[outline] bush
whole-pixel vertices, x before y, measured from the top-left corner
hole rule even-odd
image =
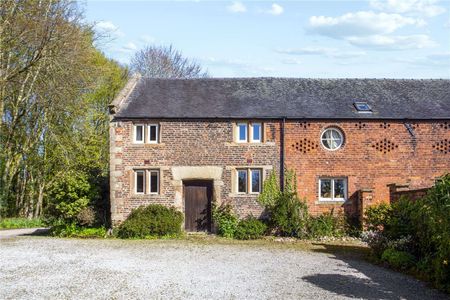
[[[319,216],[315,217],[310,217],[308,221],[308,233],[309,237],[317,238],[318,237],[323,237],[342,236],[344,233],[344,221],[342,216],[333,216],[332,212],[328,213],[325,213]]]
[[[0,229],[13,229],[28,228],[41,227],[45,226],[44,222],[40,219],[36,218],[35,219],[21,218],[6,218],[0,220]]]
[[[280,194],[279,198],[277,200],[275,206],[270,210],[271,218],[270,223],[272,228],[276,231],[276,233],[282,236],[286,236],[302,238],[307,236],[307,230],[308,212],[306,203],[300,200],[295,193],[289,193],[285,192]]]
[[[78,172],[67,172],[65,175],[57,178],[50,187],[48,193],[49,202],[45,212],[45,216],[49,224],[58,224],[62,222],[66,224],[78,224],[77,216],[85,209],[89,206],[90,202],[98,196],[96,190],[96,188],[90,185],[87,174]]]
[[[228,238],[233,238],[238,224],[238,220],[237,216],[233,212],[233,207],[229,204],[223,204],[219,206],[214,205],[212,213],[213,219],[217,227],[217,235]]]
[[[368,231],[374,231],[383,230],[387,220],[391,211],[391,207],[389,204],[384,203],[377,205],[368,207],[364,214],[364,222],[366,226]]]
[[[234,236],[236,239],[243,240],[257,239],[263,236],[266,230],[267,230],[267,226],[264,223],[252,216],[250,216],[245,219],[241,220],[240,220],[237,226]]]
[[[388,248],[382,253],[381,260],[388,263],[391,266],[397,269],[400,269],[405,270],[410,268],[414,266],[415,264],[415,257],[409,253],[405,251],[400,251],[390,248]]]
[[[378,232],[365,234],[368,243],[378,256],[389,256],[392,252],[383,253],[389,249],[402,252],[406,252],[418,259],[417,268],[421,273],[422,277],[426,277],[440,288],[450,293],[450,173],[440,179],[428,192],[425,197],[414,202],[403,198],[390,206],[386,205],[370,208],[366,214],[366,219],[370,228],[376,228]]]
[[[86,207],[79,212],[77,216],[77,222],[82,226],[93,226],[96,220],[96,215],[94,209],[91,207]]]
[[[159,237],[167,235],[177,235],[181,233],[181,226],[183,219],[183,214],[172,207],[168,208],[161,205],[154,204],[144,207],[142,206],[132,211],[126,220],[119,226],[118,235],[121,238],[145,238],[149,236],[157,236]]]

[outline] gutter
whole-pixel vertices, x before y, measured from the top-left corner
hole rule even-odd
[[[282,119],[280,131],[280,188],[281,192],[284,192],[285,186],[285,136],[285,129],[286,117],[283,117]]]

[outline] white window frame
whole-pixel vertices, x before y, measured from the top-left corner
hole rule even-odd
[[[249,180],[249,174],[248,169],[236,169],[236,193],[239,194],[247,194],[249,190],[248,182]],[[241,172],[241,171],[246,173],[246,187],[245,192],[240,192],[239,189],[239,172]]]
[[[241,143],[246,143],[248,142],[248,138],[249,132],[248,123],[245,123],[241,122],[236,124],[236,142]],[[240,128],[241,126],[245,126],[245,139],[241,140],[240,137]]]
[[[343,202],[347,200],[348,195],[348,191],[347,187],[348,185],[347,178],[343,177],[320,177],[318,183],[318,191],[319,201],[328,202]],[[322,180],[331,180],[331,198],[325,198],[321,197],[321,184]],[[344,184],[344,198],[335,198],[334,196],[335,192],[334,188],[335,184],[335,180],[343,180]]]
[[[150,169],[152,170],[148,170],[148,178],[149,194],[159,194],[160,192],[160,171],[155,169]],[[157,175],[157,190],[156,192],[152,191],[151,186],[151,181],[152,173],[156,173]]]
[[[133,127],[133,143],[139,144],[143,144],[145,141],[145,125],[143,124],[134,124]],[[137,135],[137,127],[142,127],[142,139],[143,140],[139,141],[136,139]]]
[[[321,133],[320,138],[320,142],[323,148],[328,151],[336,151],[340,149],[344,145],[345,141],[345,137],[343,131],[338,128],[334,127],[327,127],[329,128],[325,128]],[[341,137],[341,143],[338,147],[334,149],[329,148],[323,144],[323,138],[324,134],[329,130],[333,130],[337,132]]]
[[[135,173],[134,184],[134,190],[135,194],[139,194],[140,195],[145,194],[146,188],[146,174],[145,170],[135,170],[134,173]],[[138,173],[142,173],[143,175],[143,192],[138,192],[137,189],[137,181]]]
[[[250,129],[250,142],[255,143],[261,143],[262,141],[262,128],[263,124],[259,122],[254,122],[256,123],[251,123]],[[253,135],[254,133],[254,126],[255,124],[259,125],[259,139],[257,140],[255,140]]]
[[[152,144],[156,144],[159,143],[159,124],[147,124],[147,131],[148,131],[147,136],[148,140],[147,138],[148,143]],[[156,127],[156,140],[152,141],[151,138],[150,133],[151,135],[151,130],[149,129],[153,126]]]
[[[249,169],[250,176],[248,180],[249,182],[249,186],[248,191],[249,189],[249,193],[254,194],[260,194],[262,189],[262,170],[260,169],[254,168],[256,169]],[[254,192],[253,189],[253,181],[252,183],[253,172],[255,172],[255,171],[259,173],[259,190],[258,192]]]

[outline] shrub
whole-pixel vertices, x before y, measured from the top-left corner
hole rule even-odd
[[[384,226],[385,225],[386,225],[387,220],[391,211],[391,207],[389,204],[383,203],[378,205],[368,207],[364,214],[364,222],[366,226],[368,231],[374,231],[383,230]]]
[[[342,236],[344,233],[344,223],[345,221],[342,216],[333,216],[332,212],[328,213],[325,213],[319,216],[315,217],[310,217],[308,221],[308,235],[314,238],[328,236],[328,237],[335,236]]]
[[[238,224],[234,235],[236,239],[244,240],[257,239],[263,236],[266,230],[267,230],[267,226],[262,222],[256,218],[252,216],[250,216],[245,219],[241,220],[240,220]]]
[[[142,206],[132,211],[126,220],[118,227],[118,236],[121,238],[145,238],[149,236],[154,236],[177,235],[181,233],[181,226],[183,219],[183,214],[172,207],[168,208],[161,205],[154,204],[144,207]]]
[[[300,200],[295,193],[291,193],[283,192],[278,198],[275,205],[271,210],[271,218],[270,222],[271,226],[276,232],[278,234],[282,236],[287,236],[303,238],[307,236],[307,227],[308,214],[306,202]]]
[[[96,215],[94,209],[91,207],[86,207],[79,212],[77,216],[77,222],[82,226],[93,226],[96,220]]]
[[[388,248],[382,253],[381,260],[388,263],[391,266],[397,269],[400,269],[405,270],[410,268],[414,266],[415,264],[415,257],[409,253],[405,251],[400,251],[390,248]]]
[[[280,195],[281,194],[279,185],[276,172],[274,170],[264,182],[263,185],[263,189],[259,196],[258,197],[258,202],[264,207],[269,210],[275,206],[277,200]]]
[[[238,224],[238,220],[237,216],[233,212],[233,207],[229,204],[223,204],[219,206],[214,204],[212,214],[214,222],[217,227],[217,234],[223,237],[229,238],[233,238]]]
[[[51,199],[45,212],[46,219],[51,224],[57,224],[61,221],[67,224],[76,224],[78,220],[77,219],[78,214],[89,206],[90,201],[94,199],[97,196],[94,190],[95,188],[91,186],[88,180],[88,176],[86,174],[77,172],[67,172],[65,175],[57,178],[50,187],[48,193],[48,198]]]
[[[362,241],[366,242],[371,249],[374,255],[378,257],[380,257],[382,254],[388,247],[389,240],[385,237],[381,231],[374,231],[370,230],[372,231],[366,231],[361,234],[361,237]]]

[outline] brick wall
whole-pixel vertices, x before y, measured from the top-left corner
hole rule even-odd
[[[173,205],[183,210],[182,199],[177,198],[177,191],[180,187],[179,183],[175,183],[172,172],[174,167],[184,167],[191,166],[204,167],[204,172],[209,173],[213,167],[220,167],[221,175],[214,180],[218,186],[215,190],[217,199],[221,202],[231,202],[239,215],[244,216],[251,214],[258,216],[263,211],[256,201],[257,195],[238,195],[232,191],[232,184],[234,167],[257,167],[264,170],[264,177],[273,169],[279,170],[279,147],[274,141],[278,123],[265,123],[265,141],[259,144],[251,143],[240,144],[233,142],[233,136],[234,122],[228,121],[175,120],[167,121],[152,120],[148,123],[160,123],[160,144],[134,144],[132,135],[133,131],[133,121],[111,122],[111,192],[112,218],[113,222],[119,222],[125,219],[133,208],[152,203],[158,203],[168,205]],[[133,190],[133,179],[134,169],[152,169],[160,169],[161,173],[160,179],[161,185],[159,195],[136,195]],[[136,124],[142,124],[146,121],[135,121]]]
[[[286,165],[296,171],[298,178],[298,189],[300,197],[306,198],[311,212],[317,214],[327,211],[333,208],[339,208],[354,212],[358,211],[358,203],[361,191],[370,191],[370,195],[364,198],[369,202],[365,206],[389,200],[389,189],[388,184],[399,182],[407,182],[412,190],[431,186],[436,178],[450,171],[450,132],[448,124],[444,122],[420,122],[412,123],[413,137],[402,122],[391,121],[387,122],[377,121],[352,121],[332,122],[328,121],[304,122],[289,121],[286,125]],[[348,181],[348,192],[349,200],[345,203],[327,204],[318,202],[318,181],[320,176],[339,177],[346,177]],[[320,141],[321,133],[325,128],[335,126],[343,132],[345,136],[344,146],[336,151],[328,151],[323,148]]]
[[[318,214],[334,209],[336,211],[343,209],[351,213],[359,212],[360,208],[389,200],[389,184],[401,182],[408,183],[411,189],[418,189],[431,186],[435,178],[450,171],[450,125],[444,122],[417,122],[411,124],[413,137],[403,123],[396,121],[344,121],[340,122],[322,121],[288,121],[285,126],[285,162],[287,167],[296,170],[297,176],[299,197],[306,199],[311,213]],[[161,137],[160,144],[132,144],[132,121],[111,122],[111,190],[112,220],[116,222],[123,220],[133,208],[150,203],[159,203],[176,206],[183,211],[183,203],[179,196],[180,183],[173,179],[173,167],[194,166],[205,167],[204,171],[209,172],[208,167],[219,167],[220,178],[215,178],[217,200],[231,202],[240,216],[244,216],[250,213],[257,215],[262,212],[255,195],[237,195],[232,192],[233,167],[263,167],[267,176],[272,168],[279,173],[280,155],[280,121],[265,122],[265,142],[260,144],[238,144],[233,142],[233,121],[181,120],[153,120],[147,123],[159,123],[161,127]],[[345,203],[326,203],[318,201],[318,181],[320,177],[347,177],[348,199]],[[161,170],[161,195],[134,195],[132,181],[133,169],[157,168]],[[322,130],[334,125],[343,132],[345,139],[344,145],[337,151],[329,151],[324,149],[320,141]]]

